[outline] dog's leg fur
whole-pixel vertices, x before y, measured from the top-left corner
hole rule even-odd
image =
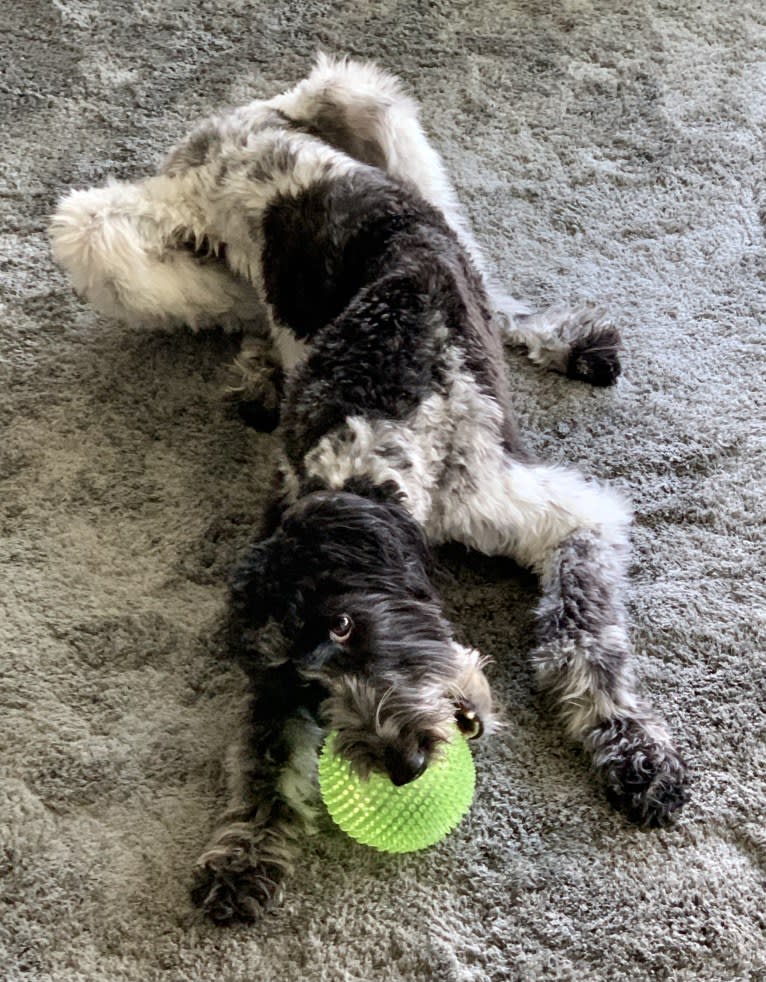
[[[664,724],[636,691],[630,662],[631,652],[622,597],[628,556],[628,511],[616,495],[563,468],[523,463],[506,453],[482,473],[479,493],[454,504],[452,535],[487,554],[505,554],[534,569],[541,579],[542,597],[537,610],[538,643],[532,657],[541,688],[556,702],[569,735],[585,748],[606,785],[609,799],[635,822],[651,826],[664,825],[686,800],[685,767]]]
[[[182,180],[159,176],[134,184],[112,182],[105,187],[71,192],[60,202],[49,229],[54,257],[69,271],[75,290],[101,312],[138,327],[170,327],[184,324],[195,329],[219,325],[232,330],[250,327],[262,317],[263,305],[252,285],[234,275],[216,255],[219,245],[211,242],[194,200],[194,191]],[[206,254],[202,259],[195,250],[204,246]]]
[[[70,272],[76,290],[103,312],[139,326],[187,324],[195,329],[214,325],[257,332],[266,319],[263,301],[249,284],[231,274],[222,262],[200,262],[195,250],[206,238],[207,230],[196,225],[193,199],[183,193],[183,178],[205,164],[221,138],[220,129],[233,125],[226,117],[214,116],[201,124],[171,152],[160,176],[138,185],[112,183],[104,188],[73,192],[61,201],[51,227],[54,255]],[[507,342],[523,347],[534,364],[598,385],[612,385],[620,373],[618,331],[594,308],[557,306],[535,313],[495,283],[461,208],[440,156],[429,142],[418,118],[418,107],[394,77],[369,64],[320,56],[310,76],[291,90],[267,102],[255,102],[237,111],[243,133],[275,111],[361,162],[376,166],[415,190],[445,215],[482,275]],[[262,371],[246,351],[239,367],[245,390],[258,384]],[[255,378],[250,381],[242,366],[253,366]]]
[[[611,541],[609,533],[595,528],[570,533],[542,562],[542,597],[537,610],[538,644],[532,656],[540,686],[556,700],[569,736],[582,743],[605,782],[609,800],[637,824],[663,826],[686,799],[684,763],[674,748],[666,727],[643,699],[637,695],[631,667],[631,651],[621,596],[625,575],[625,550],[622,543]]]
[[[267,686],[251,697],[241,743],[232,748],[228,763],[230,803],[208,845],[196,864],[192,892],[193,902],[215,921],[255,920],[279,901],[283,879],[291,874],[304,837],[313,831],[316,761],[321,732],[314,720],[299,710],[283,715],[284,693]]]
[[[524,347],[530,360],[536,365],[600,387],[612,385],[621,373],[619,354],[621,343],[619,331],[606,320],[603,310],[587,305],[573,308],[565,305],[555,305],[545,310],[531,313],[521,312],[507,319],[506,338],[510,343]]]

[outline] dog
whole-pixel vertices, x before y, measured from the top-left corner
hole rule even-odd
[[[244,334],[231,393],[247,422],[279,436],[283,457],[263,534],[233,577],[228,642],[249,676],[250,694],[241,737],[229,758],[229,806],[196,867],[192,898],[214,921],[255,920],[276,903],[314,820],[316,754],[326,729],[338,731],[337,747],[360,777],[383,771],[399,786],[423,774],[457,726],[470,738],[490,735],[498,727],[483,657],[457,642],[432,579],[432,547],[452,540],[489,555],[510,557],[538,574],[541,590],[532,663],[569,736],[585,749],[613,804],[639,825],[664,826],[687,800],[687,768],[662,721],[636,691],[623,595],[628,551],[630,511],[617,493],[564,467],[547,465],[525,449],[513,417],[503,343],[521,345],[535,364],[596,385],[612,385],[620,374],[619,335],[596,309],[557,307],[535,314],[494,284],[459,206],[441,160],[423,132],[416,106],[397,80],[372,65],[320,56],[311,74],[287,93],[209,118],[171,151],[157,176],[71,193],[60,202],[50,227],[54,255],[70,274],[76,290],[104,313],[138,325],[224,326]]]

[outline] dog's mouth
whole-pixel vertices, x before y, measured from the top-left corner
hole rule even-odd
[[[441,754],[444,747],[455,736],[455,725],[467,739],[477,739],[484,733],[484,723],[477,708],[467,700],[458,701],[446,694],[399,692],[390,687],[382,696],[370,685],[358,679],[347,677],[341,683],[334,685],[321,708],[327,727],[336,732],[335,750],[349,762],[353,771],[364,780],[373,772],[386,774],[397,787],[415,781]]]

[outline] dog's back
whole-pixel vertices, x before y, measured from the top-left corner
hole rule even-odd
[[[510,408],[500,337],[492,318],[481,277],[445,218],[421,197],[372,167],[356,164],[347,175],[319,179],[302,190],[278,195],[263,213],[261,264],[266,297],[278,322],[312,347],[310,356],[289,381],[283,414],[285,442],[291,459],[297,464],[321,436],[350,418],[402,420],[433,393],[447,393],[454,372],[468,373],[479,388],[503,407],[502,438],[509,448],[519,446]]]

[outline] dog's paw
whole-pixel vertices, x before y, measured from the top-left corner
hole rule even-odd
[[[611,804],[626,815],[631,822],[646,827],[666,827],[672,823],[678,812],[689,799],[687,766],[679,754],[670,745],[651,742],[633,721],[627,720],[618,725],[619,739],[613,743],[611,752],[600,768],[605,780],[607,796]]]
[[[567,361],[566,374],[570,378],[586,382],[597,387],[607,387],[615,384],[621,372],[621,365],[619,357],[620,335],[616,328],[595,320],[589,329],[572,341]]]
[[[243,422],[261,432],[272,432],[279,423],[283,381],[283,371],[273,361],[268,343],[259,338],[249,338],[244,344],[241,352],[231,367],[230,379],[223,396],[232,414],[236,414]]]
[[[278,425],[280,420],[279,408],[266,406],[262,402],[253,400],[243,400],[235,403],[236,414],[244,424],[262,433],[272,433]]]
[[[278,865],[253,860],[247,843],[242,843],[213,848],[201,857],[194,871],[191,892],[192,901],[215,923],[226,924],[238,921],[252,922],[257,920],[277,904],[281,896],[283,869]]]

